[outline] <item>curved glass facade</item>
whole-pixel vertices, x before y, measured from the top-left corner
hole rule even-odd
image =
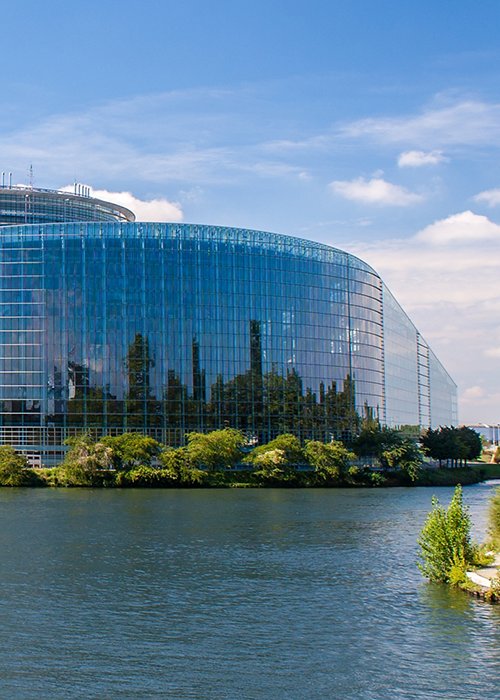
[[[355,431],[363,414],[377,415],[384,424],[435,424],[456,422],[455,386],[372,268],[357,258],[337,249],[296,238],[246,230],[196,225],[96,222],[4,227],[0,236],[0,430],[3,441],[19,445],[60,445],[67,435],[89,428],[112,434],[126,430],[142,430],[170,444],[181,444],[187,431],[234,426],[263,442],[282,432],[325,439]]]
[[[61,191],[18,186],[9,186],[1,185],[0,190],[0,226],[20,224],[90,221],[135,221],[134,213],[124,207],[91,197],[85,194],[74,194]],[[83,191],[89,190],[82,187]]]

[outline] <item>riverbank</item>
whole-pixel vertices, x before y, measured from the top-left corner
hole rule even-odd
[[[19,477],[3,486],[42,487],[60,488],[65,487],[124,488],[309,488],[385,488],[407,486],[442,486],[469,485],[500,477],[500,465],[476,463],[466,467],[453,468],[449,467],[421,469],[414,480],[407,473],[400,470],[385,471],[368,468],[351,467],[345,474],[336,478],[327,479],[313,470],[292,469],[265,477],[260,471],[239,469],[178,471],[142,466],[127,470],[97,470],[92,473],[73,473],[71,480],[61,467],[49,468],[25,469]]]
[[[472,539],[472,523],[468,506],[464,504],[462,486],[457,484],[448,507],[443,506],[434,495],[432,499],[432,509],[429,513],[418,539],[420,550],[418,557],[418,569],[433,583],[448,584],[486,601],[494,603],[500,601],[500,577],[499,524],[500,488],[496,489],[489,504],[487,538],[481,545]]]
[[[466,572],[466,582],[460,587],[464,590],[473,595],[489,602],[499,602],[500,598],[499,576],[500,560],[500,553],[496,553],[490,565],[484,567]]]

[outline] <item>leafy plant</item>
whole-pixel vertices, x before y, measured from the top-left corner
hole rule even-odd
[[[206,479],[207,473],[193,466],[191,456],[187,447],[175,448],[165,448],[158,458],[164,467],[172,482],[179,485],[201,485]]]
[[[309,463],[314,469],[318,479],[325,482],[332,481],[341,481],[345,476],[351,462],[355,457],[354,453],[348,450],[341,442],[335,441],[325,444],[319,441],[311,441],[306,442],[304,453]]]
[[[489,504],[489,530],[494,546],[500,547],[500,487],[498,487],[491,498]]]
[[[412,439],[402,437],[400,443],[384,451],[381,456],[381,460],[382,464],[392,468],[396,468],[401,470],[407,474],[411,481],[416,481],[420,471],[423,460],[422,453]]]
[[[432,509],[427,518],[419,538],[420,551],[418,567],[424,575],[432,581],[447,583],[451,582],[451,576],[456,579],[458,574],[457,567],[467,567],[475,564],[475,548],[471,541],[470,530],[470,516],[467,508],[463,503],[462,487],[458,485],[455,489],[452,499],[447,509],[441,506],[437,498],[433,496],[432,503]]]
[[[371,472],[370,476],[370,480],[372,485],[378,487],[382,486],[386,483],[387,479],[381,474],[377,472]]]
[[[241,431],[230,428],[212,431],[208,433],[190,432],[187,436],[188,443],[187,450],[190,461],[193,466],[198,468],[203,467],[209,471],[213,471],[233,467],[242,457],[242,453],[241,449],[245,442],[245,439]]]
[[[245,457],[244,462],[257,465],[263,463],[261,458],[265,453],[270,452],[279,451],[280,461],[282,458],[282,464],[291,467],[306,463],[306,458],[303,450],[297,437],[291,434],[285,433],[277,437],[268,443],[254,448],[250,454]],[[270,461],[274,459],[271,456]]]
[[[69,438],[66,442],[70,448],[58,470],[57,478],[60,483],[69,486],[89,486],[96,485],[100,480],[100,470],[109,470],[112,465],[113,457],[112,449],[103,441],[95,442],[90,434],[85,433],[73,438]]]
[[[151,466],[152,460],[160,454],[161,448],[161,443],[150,437],[137,432],[129,432],[113,437],[108,436],[101,439],[101,443],[111,450],[110,454],[112,464],[115,469],[130,469],[140,466]]]
[[[6,445],[0,447],[0,486],[23,486],[31,483],[37,478],[32,469],[29,469],[26,457],[16,452],[13,447]]]

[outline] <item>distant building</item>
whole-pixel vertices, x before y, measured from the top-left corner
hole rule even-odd
[[[500,423],[493,425],[483,424],[479,424],[469,425],[466,427],[470,427],[481,435],[489,442],[496,445],[500,445]]]
[[[65,437],[87,429],[113,434],[136,429],[171,444],[181,444],[187,431],[233,426],[262,442],[281,432],[292,432],[303,438],[329,439],[355,432],[363,415],[377,416],[383,424],[433,426],[457,423],[455,384],[377,274],[363,261],[338,249],[289,236],[216,226],[134,222],[134,214],[123,207],[91,198],[84,188],[71,193],[3,186],[0,190],[0,369],[0,441],[40,454],[47,463],[58,454]]]

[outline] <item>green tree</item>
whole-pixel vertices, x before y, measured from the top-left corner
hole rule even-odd
[[[432,509],[428,516],[419,538],[420,553],[418,566],[422,573],[431,581],[449,583],[454,570],[458,568],[465,574],[465,569],[475,563],[476,549],[471,541],[470,528],[470,516],[467,508],[463,503],[462,487],[458,485],[447,509],[440,505],[436,496],[432,500]]]
[[[101,443],[111,449],[112,459],[112,464],[115,469],[130,469],[141,466],[151,466],[152,460],[160,454],[162,448],[160,443],[151,437],[138,433],[134,432],[132,433],[124,433],[115,437],[108,436],[101,438]]]
[[[102,441],[95,442],[90,434],[85,433],[76,437],[69,438],[64,442],[71,447],[59,469],[59,475],[62,482],[70,486],[89,486],[94,485],[100,481],[100,472],[112,468],[113,456],[112,449]]]
[[[294,480],[296,476],[295,470],[287,460],[285,449],[274,448],[261,453],[256,456],[253,462],[256,469],[254,475],[257,479],[264,482],[277,484]]]
[[[248,463],[262,464],[263,462],[261,458],[264,454],[278,450],[280,455],[282,454],[283,460],[283,464],[292,467],[298,466],[306,463],[306,458],[298,438],[294,435],[285,433],[279,436],[268,443],[254,448],[250,454],[243,460]]]
[[[243,455],[241,449],[245,442],[243,434],[238,430],[231,428],[217,430],[207,433],[192,432],[187,435],[188,444],[187,449],[191,465],[198,468],[202,467],[210,471],[222,470],[233,466],[240,461]]]
[[[352,447],[355,453],[360,457],[369,457],[379,459],[385,467],[390,466],[384,460],[384,456],[403,444],[405,439],[398,430],[385,426],[381,426],[376,420],[365,420],[361,429],[357,436],[352,442]]]
[[[438,459],[440,467],[442,463],[442,460],[447,458],[447,448],[444,442],[441,438],[439,431],[429,428],[421,436],[421,440],[420,440],[424,453],[433,459]]]
[[[381,461],[382,465],[391,468],[399,469],[407,474],[411,481],[415,481],[418,477],[423,460],[423,456],[421,451],[413,440],[409,438],[401,437],[400,442],[382,452],[381,457]]]
[[[483,448],[481,436],[478,432],[466,426],[461,426],[457,431],[457,436],[459,441],[462,445],[462,450],[463,458],[467,463],[467,460],[474,460],[480,457]]]
[[[0,447],[0,486],[23,486],[32,483],[35,478],[33,470],[29,469],[28,463],[26,457],[16,452],[12,446],[5,445]]]
[[[345,477],[351,461],[355,458],[355,454],[347,449],[340,441],[333,441],[327,444],[319,441],[310,440],[306,442],[304,453],[309,463],[314,469],[318,479],[325,482],[332,481],[340,481]]]
[[[166,447],[159,456],[160,461],[172,482],[181,485],[197,485],[202,484],[206,476],[205,472],[193,466],[191,457],[187,447],[174,448]]]
[[[478,458],[482,451],[482,444],[480,435],[472,429],[465,426],[459,428],[452,426],[443,426],[435,430],[429,429],[421,436],[421,443],[424,450],[431,458],[439,460],[440,466],[443,460],[451,460],[452,464],[457,465],[459,461],[465,464],[469,460]]]

